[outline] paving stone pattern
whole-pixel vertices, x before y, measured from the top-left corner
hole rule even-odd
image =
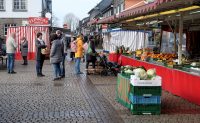
[[[123,121],[114,108],[103,96],[95,87],[88,78],[84,75],[77,76],[73,74],[73,64],[67,64],[66,71],[67,69],[67,74],[66,78],[60,81],[54,82],[52,80],[52,70],[50,65],[47,60],[44,67],[44,73],[46,76],[42,78],[37,78],[35,74],[35,69],[34,62],[30,62],[28,66],[22,66],[18,61],[16,64],[16,70],[17,74],[8,75],[5,70],[0,72],[0,123],[63,123],[70,122],[75,123],[79,122],[80,123],[85,122],[89,123],[114,122],[119,123],[123,122]]]
[[[115,100],[116,77],[111,76],[103,77],[99,75],[94,75],[86,76],[85,74],[78,76],[74,74],[74,64],[70,62],[66,62],[66,69],[67,73],[65,78],[60,81],[54,82],[52,80],[52,68],[48,61],[45,62],[44,69],[44,73],[46,76],[42,78],[37,78],[35,74],[35,64],[32,60],[27,67],[20,65],[20,62],[16,62],[16,68],[17,74],[13,75],[7,74],[5,69],[0,68],[0,123],[124,123],[122,122],[129,123],[200,123],[200,107],[170,93],[163,91],[162,98],[162,115],[132,115],[129,110],[124,107]],[[86,66],[82,63],[82,72]]]
[[[200,123],[200,106],[198,106],[187,101],[177,96],[172,95],[172,94],[165,91],[162,91],[162,103],[161,107],[162,107],[161,115],[132,115],[129,110],[121,105],[117,102],[115,97],[116,91],[116,81],[117,81],[116,77],[108,76],[110,77],[104,77],[104,79],[103,80],[101,76],[92,75],[94,76],[89,76],[90,80],[92,81],[95,86],[113,106],[117,111],[125,122],[128,123]]]

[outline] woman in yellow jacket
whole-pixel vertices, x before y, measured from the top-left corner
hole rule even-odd
[[[75,60],[75,73],[78,74],[83,74],[80,70],[80,65],[81,59],[83,56],[83,38],[80,34],[77,39],[76,45]]]

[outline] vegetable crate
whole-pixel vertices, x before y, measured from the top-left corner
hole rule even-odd
[[[128,98],[130,86],[130,79],[126,77],[121,74],[118,74],[117,82],[116,93],[116,98],[118,102],[129,109],[130,109],[130,104],[131,104]]]
[[[162,90],[161,86],[133,86],[131,83],[130,86],[130,93],[131,93],[135,96],[161,96]]]
[[[159,115],[161,112],[161,104],[131,104],[131,105],[130,109],[132,114],[137,115],[143,115],[147,114],[152,115]]]
[[[161,110],[161,99],[162,87],[161,89],[162,84],[162,82],[161,84],[162,79],[160,76],[156,76],[153,80],[141,80],[135,76],[131,76],[130,82],[131,82],[130,86],[129,99],[131,103],[131,110],[132,114],[137,114],[135,115],[144,114],[160,114]]]
[[[131,93],[129,93],[129,99],[132,104],[161,104],[161,96],[135,96]]]

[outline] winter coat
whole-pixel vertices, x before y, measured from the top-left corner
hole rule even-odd
[[[15,53],[15,52],[17,48],[17,42],[16,44],[15,39],[12,38],[14,37],[9,37],[6,42],[6,53]]]
[[[50,54],[50,63],[52,64],[61,62],[63,57],[63,49],[61,40],[57,39],[58,40],[54,40],[52,43]]]
[[[27,56],[28,54],[28,41],[26,40],[24,41],[20,44],[21,55],[23,56]]]
[[[96,53],[94,40],[90,40],[88,49],[90,47],[92,50],[92,54],[90,54],[86,53],[86,61],[89,62],[95,62],[96,61],[96,57],[95,53]]]
[[[77,46],[76,45],[76,41],[72,41],[70,44],[71,52],[76,52]]]
[[[39,40],[37,38],[35,42],[36,52],[35,51],[36,55],[36,60],[40,60],[45,59],[45,54],[44,56],[41,52],[41,50],[46,48],[47,46],[46,47],[44,40],[43,43],[45,44],[41,44]]]
[[[77,38],[77,44],[76,42],[77,49],[75,53],[75,58],[82,58],[83,56],[83,42],[82,38]]]

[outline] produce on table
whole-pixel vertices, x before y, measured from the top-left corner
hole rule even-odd
[[[172,60],[178,56],[175,54],[165,54],[161,53],[159,54],[149,54],[150,57],[154,59],[167,60]]]
[[[147,72],[148,78],[151,79],[154,77],[156,77],[156,70],[154,69],[148,69]]]
[[[146,80],[148,76],[147,75],[146,71],[145,70],[141,68],[136,68],[138,69],[134,69],[134,72],[135,76],[136,76],[142,80]]]
[[[142,66],[136,67],[128,65],[124,66],[122,66],[121,69],[121,73],[125,73],[127,75],[134,75],[139,78],[141,79],[139,80],[154,80],[156,77],[156,71],[155,69],[151,69],[147,70]]]

